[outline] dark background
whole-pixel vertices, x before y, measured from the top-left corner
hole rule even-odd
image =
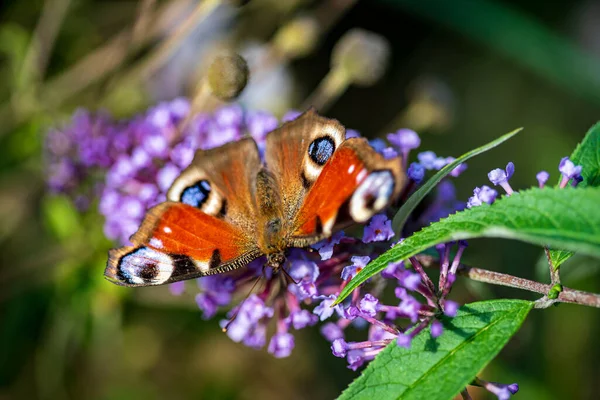
[[[293,356],[280,360],[234,343],[221,333],[216,320],[203,321],[193,299],[196,289],[192,282],[183,298],[173,298],[165,287],[134,290],[116,287],[103,280],[105,254],[111,243],[102,237],[102,218],[94,213],[79,215],[66,199],[46,194],[42,139],[49,128],[67,120],[76,108],[107,109],[116,116],[131,116],[159,100],[192,95],[208,47],[215,35],[241,53],[249,41],[268,47],[275,31],[296,15],[311,15],[325,3],[346,11],[324,16],[333,22],[313,52],[265,72],[267,80],[280,76],[273,85],[249,86],[242,99],[249,108],[265,108],[279,115],[286,109],[299,107],[329,71],[330,54],[337,40],[350,28],[361,27],[384,35],[392,49],[386,76],[370,87],[351,87],[323,113],[374,139],[406,125],[419,131],[423,141],[421,149],[455,157],[521,125],[525,131],[504,145],[469,162],[469,168],[456,182],[459,199],[466,201],[474,187],[487,183],[487,171],[513,161],[517,168],[511,183],[516,190],[536,184],[535,173],[544,168],[557,180],[559,158],[569,155],[588,128],[600,118],[600,5],[594,1],[394,1],[327,2],[255,0],[238,10],[221,6],[200,25],[168,63],[148,79],[123,80],[132,67],[152,55],[167,30],[130,53],[113,71],[91,81],[89,69],[61,81],[61,75],[133,23],[141,2],[76,0],[2,1],[0,11],[0,399],[37,398],[151,399],[156,398],[294,399],[335,397],[357,374],[345,368],[345,361],[332,356],[328,345],[315,328],[299,331]],[[481,376],[489,380],[520,383],[519,399],[597,399],[600,349],[596,341],[600,331],[598,310],[565,304],[543,311],[534,310],[520,331]],[[540,248],[506,240],[479,240],[471,242],[464,259],[467,264],[547,282],[548,278]],[[43,74],[30,73],[26,63],[32,36],[42,16],[60,22],[56,39],[50,48]],[[562,268],[565,286],[599,292],[598,262],[576,256]],[[535,299],[533,294],[461,281],[453,295],[458,302],[504,297]],[[473,389],[473,398],[491,398],[481,390]],[[152,2],[156,8],[176,0]],[[76,91],[81,78],[91,82]],[[63,17],[55,12],[67,4]]]

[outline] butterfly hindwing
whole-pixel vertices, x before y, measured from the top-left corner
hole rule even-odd
[[[155,207],[148,212],[139,230],[132,236],[131,240],[134,246],[111,250],[105,275],[115,283],[130,286],[158,285],[227,271],[243,266],[260,255],[242,230],[227,222],[209,215],[185,203],[165,202]]]

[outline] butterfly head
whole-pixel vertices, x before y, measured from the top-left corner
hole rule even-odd
[[[283,265],[286,259],[285,255],[286,254],[282,251],[279,252],[271,253],[267,255],[267,266],[271,267],[274,271],[278,271]]]

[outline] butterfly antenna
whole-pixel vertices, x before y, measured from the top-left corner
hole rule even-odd
[[[283,272],[284,278],[286,285],[288,285],[293,282],[294,284],[298,284],[300,282],[298,282],[290,275],[286,269],[282,267],[281,270]]]
[[[233,315],[222,329],[223,333],[227,332],[228,329],[231,323],[237,318],[238,314],[242,307],[244,303],[254,291],[258,283],[264,275],[260,275],[258,276],[257,276],[251,288],[248,293],[244,299],[235,310]]]

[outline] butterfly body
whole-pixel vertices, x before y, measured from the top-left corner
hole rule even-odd
[[[287,248],[306,247],[332,235],[337,229],[356,222],[365,222],[396,198],[404,184],[405,176],[398,158],[387,160],[373,150],[364,139],[345,139],[345,130],[337,121],[324,118],[309,110],[295,120],[287,123],[267,135],[263,161],[260,156],[257,145],[250,137],[214,149],[197,151],[192,163],[174,182],[167,195],[168,201],[155,207],[148,212],[139,230],[130,238],[133,245],[110,251],[105,276],[116,284],[128,286],[142,286],[157,285],[229,271],[240,267],[265,254],[268,266],[278,269],[284,264]]]

